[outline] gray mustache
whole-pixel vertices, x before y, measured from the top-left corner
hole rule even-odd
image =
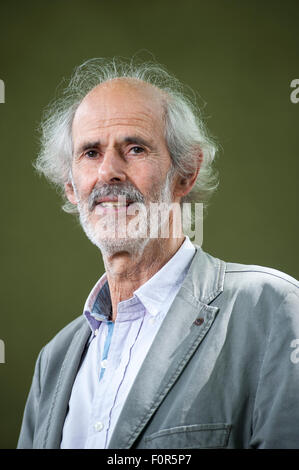
[[[88,208],[91,212],[99,200],[104,197],[120,197],[118,196],[124,197],[129,200],[133,202],[144,203],[145,201],[143,195],[131,184],[126,183],[119,185],[114,184],[112,185],[108,184],[104,184],[100,186],[96,186],[92,191],[88,199]]]

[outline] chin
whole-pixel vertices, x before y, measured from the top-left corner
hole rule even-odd
[[[149,237],[144,238],[140,237],[129,237],[125,236],[126,232],[123,232],[124,237],[120,236],[122,231],[118,230],[118,237],[116,237],[114,231],[109,232],[109,230],[104,231],[100,223],[92,224],[81,220],[81,225],[86,235],[93,244],[97,246],[105,257],[109,257],[117,254],[126,252],[130,255],[142,255],[143,252],[150,239]]]
[[[94,240],[93,242],[100,250],[105,257],[110,257],[115,255],[119,253],[127,253],[132,256],[141,256],[143,253],[145,248],[149,241],[149,239],[139,238],[141,239],[120,239],[122,240],[114,239],[110,239]]]

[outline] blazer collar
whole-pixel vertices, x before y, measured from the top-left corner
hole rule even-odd
[[[223,291],[225,272],[226,263],[223,261],[210,255],[202,250],[200,246],[195,245],[196,251],[194,258],[183,284],[183,289],[189,292],[193,298],[207,305],[211,302]]]

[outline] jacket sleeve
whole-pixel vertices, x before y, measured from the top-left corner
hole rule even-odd
[[[252,425],[252,437],[250,443],[250,448],[273,449],[299,449],[299,293],[295,290],[287,294],[274,313],[271,330],[267,339],[264,358],[260,371],[259,381],[256,393]]]
[[[34,436],[35,426],[38,410],[39,401],[41,389],[40,382],[41,368],[42,356],[44,349],[44,347],[40,352],[36,362],[33,378],[30,390],[25,407],[21,429],[17,446],[18,449],[29,449],[33,448],[33,442]]]

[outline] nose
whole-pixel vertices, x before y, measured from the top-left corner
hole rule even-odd
[[[104,183],[123,182],[126,180],[126,175],[124,169],[124,162],[121,157],[115,149],[107,149],[98,170],[99,179]]]

